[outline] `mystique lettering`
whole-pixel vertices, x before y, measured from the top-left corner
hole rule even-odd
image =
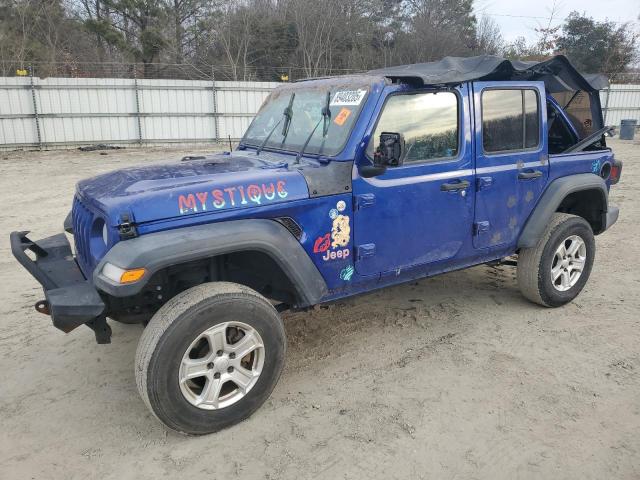
[[[178,195],[178,206],[180,214],[187,214],[234,207],[250,205],[260,205],[284,199],[289,195],[286,189],[286,183],[283,179],[276,182],[233,186],[210,191],[198,192]]]

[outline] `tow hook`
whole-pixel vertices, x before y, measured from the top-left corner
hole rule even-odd
[[[95,335],[96,342],[99,344],[107,344],[111,343],[111,339],[112,331],[109,325],[106,321],[106,316],[99,316],[90,321],[86,322],[86,325],[94,331]]]
[[[45,300],[41,300],[37,302],[36,302],[34,306],[35,310],[40,313],[47,315],[50,315],[50,308],[49,303]]]

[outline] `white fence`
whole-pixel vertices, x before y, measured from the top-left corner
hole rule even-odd
[[[152,144],[212,142],[240,138],[269,92],[279,84],[270,82],[250,82],[163,80],[53,78],[44,79],[19,77],[0,77],[0,149],[10,149],[40,147],[49,148],[101,143],[118,144]]]
[[[610,86],[610,89],[601,92],[601,104],[604,110],[604,119],[606,125],[620,126],[621,119],[636,119],[640,126],[640,85],[626,84],[615,84]]]
[[[269,92],[279,84],[270,82],[249,82],[164,80],[48,78],[0,77],[0,150],[41,147],[46,148],[65,147],[99,143],[120,144],[152,144],[214,142],[229,139],[239,139]],[[640,123],[640,85],[612,85],[610,90],[600,93],[606,124],[619,125],[621,119],[634,118]]]

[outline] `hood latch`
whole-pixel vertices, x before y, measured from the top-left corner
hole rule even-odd
[[[120,216],[120,224],[118,225],[118,229],[119,235],[121,240],[136,238],[138,235],[134,220],[132,215],[128,213],[121,213]]]

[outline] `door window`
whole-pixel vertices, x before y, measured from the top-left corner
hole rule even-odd
[[[537,93],[533,90],[513,89],[493,89],[482,92],[482,115],[483,145],[484,151],[489,153],[515,151],[536,148],[539,144],[539,110]]]
[[[405,150],[404,163],[433,161],[445,158],[452,158],[458,156],[459,121],[458,106],[458,96],[451,92],[424,93],[395,95],[388,98],[379,119],[378,123],[368,145],[367,154],[372,158],[375,147],[379,144],[380,133],[389,132],[401,133],[405,140]]]

